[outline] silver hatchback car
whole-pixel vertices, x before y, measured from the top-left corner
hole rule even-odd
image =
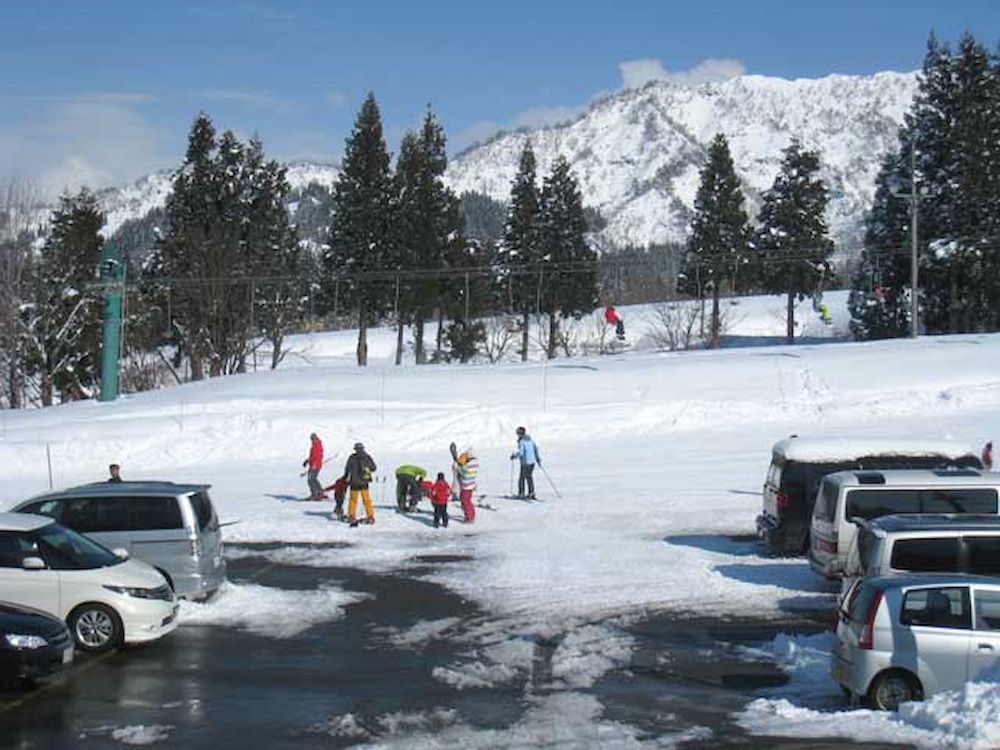
[[[1000,581],[994,578],[954,574],[912,574],[861,579],[851,590],[841,608],[831,666],[833,677],[853,699],[865,699],[879,709],[894,710],[903,702],[923,699],[941,691],[957,689],[967,682],[983,679],[1000,663]]]
[[[157,568],[166,577],[179,598],[202,599],[211,596],[225,580],[226,570],[220,526],[208,492],[209,486],[158,481],[142,482],[96,483],[48,493],[15,506],[14,511],[47,516],[110,549],[124,549],[132,556]]]

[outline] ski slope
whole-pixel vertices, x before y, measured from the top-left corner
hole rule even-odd
[[[776,616],[791,609],[830,607],[834,591],[800,560],[762,557],[751,535],[772,444],[791,433],[814,436],[947,438],[981,446],[1000,425],[1000,335],[972,335],[883,342],[756,346],[709,351],[661,352],[641,345],[649,310],[620,308],[635,348],[613,355],[495,365],[391,366],[394,331],[373,330],[369,368],[353,365],[354,333],[342,332],[298,336],[282,368],[185,385],[106,403],[80,402],[37,411],[0,412],[1,508],[48,489],[48,461],[56,487],[103,479],[109,462],[120,462],[124,478],[209,482],[224,528],[231,555],[240,555],[240,543],[275,541],[347,544],[316,548],[282,548],[269,553],[277,560],[307,565],[359,566],[371,571],[405,571],[418,554],[468,555],[470,564],[439,567],[430,577],[495,614],[496,620],[439,679],[452,684],[500,684],[527,666],[516,637],[526,634],[566,634],[555,660],[561,689],[535,707],[542,714],[577,710],[579,722],[597,721],[595,706],[579,693],[609,670],[629,663],[630,643],[600,625],[604,618],[634,618],[658,609],[709,616]],[[393,468],[406,462],[449,473],[449,442],[475,447],[480,457],[479,487],[496,510],[479,509],[475,524],[435,529],[415,517],[395,515]],[[291,601],[285,591],[232,586],[209,604],[185,604],[181,618],[286,638],[325,618],[337,618],[354,599],[344,592],[324,591]],[[332,484],[354,442],[363,442],[378,464],[375,526],[354,528],[329,520],[330,505],[295,501],[307,493],[300,473],[312,430],[322,437],[330,460],[320,478]],[[741,722],[752,731],[774,732],[794,715],[802,736],[824,736],[832,715],[851,723],[858,712],[814,712],[796,708],[794,694],[785,703],[751,704]],[[537,504],[510,500],[515,427],[527,427],[560,494],[536,471]],[[742,299],[729,332],[739,336],[781,337],[783,299]],[[990,723],[976,724],[951,745],[922,712],[920,744],[977,747]],[[820,326],[809,341],[844,333],[844,296],[829,295],[835,325],[823,328],[803,307],[804,326]],[[886,739],[884,718],[858,717],[852,739]],[[416,641],[435,637],[433,623],[423,632],[397,634]]]

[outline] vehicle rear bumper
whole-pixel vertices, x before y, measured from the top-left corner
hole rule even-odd
[[[762,513],[756,517],[756,533],[769,549],[776,553],[783,554],[801,554],[804,535],[804,530],[800,528],[793,528],[787,523],[782,522],[768,514]]]

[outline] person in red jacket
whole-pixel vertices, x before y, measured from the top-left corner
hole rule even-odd
[[[334,516],[337,520],[344,520],[344,515],[343,504],[347,494],[348,484],[346,476],[341,476],[332,484],[322,489],[325,492],[333,490],[335,503]]]
[[[610,325],[614,326],[616,331],[616,337],[620,340],[624,341],[625,335],[624,323],[612,305],[608,305],[605,310],[604,315],[606,322]]]
[[[322,487],[318,480],[318,475],[323,463],[323,446],[321,440],[315,432],[310,435],[311,444],[310,451],[307,459],[303,461],[303,467],[307,467],[307,480],[310,491],[310,500],[318,501],[326,498]]]
[[[451,486],[445,479],[444,472],[438,472],[437,479],[430,487],[431,500],[434,511],[434,527],[436,528],[442,525],[447,529],[449,521],[448,509],[448,503],[451,498]],[[425,482],[425,486],[431,484]]]
[[[989,470],[993,470],[993,446],[991,441],[985,444],[982,453],[982,463],[985,469]]]

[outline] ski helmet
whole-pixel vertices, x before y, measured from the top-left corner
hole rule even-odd
[[[522,437],[526,434],[526,430],[523,426],[519,426],[518,428],[517,426],[516,432],[517,436]]]
[[[364,445],[360,442],[356,442],[354,445],[354,450],[356,451],[360,451],[364,449]]]

